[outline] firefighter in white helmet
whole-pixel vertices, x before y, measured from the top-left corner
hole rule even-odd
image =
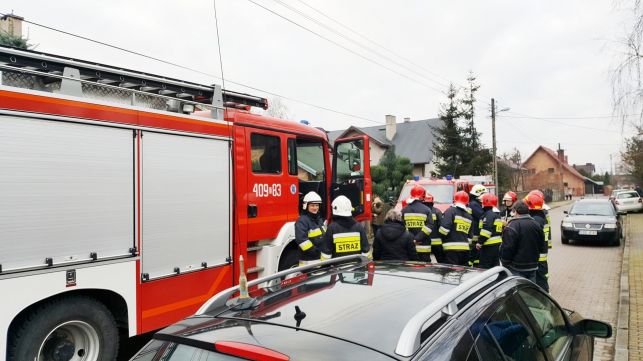
[[[488,192],[487,188],[481,184],[475,184],[470,191],[470,199],[469,206],[473,220],[472,225],[472,245],[469,265],[477,267],[479,264],[479,252],[474,246],[478,241],[480,233],[480,224],[479,224],[483,217],[485,212],[481,203],[481,197]]]
[[[321,246],[321,260],[355,254],[361,254],[370,258],[371,257],[370,247],[365,230],[352,216],[352,205],[349,199],[344,196],[339,196],[333,200],[331,205],[332,211],[332,219],[323,238]]]
[[[316,192],[311,191],[304,196],[303,201],[303,212],[295,223],[295,240],[299,247],[299,266],[305,265],[314,262],[319,261],[320,257],[320,253],[319,248],[326,229],[324,219],[320,214],[320,210],[322,199]]]

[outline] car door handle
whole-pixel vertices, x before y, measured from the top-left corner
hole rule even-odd
[[[249,204],[248,207],[248,218],[256,218],[258,213],[258,209],[256,205],[254,204]]]

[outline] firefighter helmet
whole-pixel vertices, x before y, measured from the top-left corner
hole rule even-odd
[[[312,191],[306,194],[303,199],[303,209],[306,210],[309,203],[310,204],[321,204],[322,200],[320,196],[316,192]]]
[[[484,185],[480,184],[476,184],[471,188],[470,193],[476,197],[476,198],[479,197],[488,192],[487,188]]]
[[[544,200],[539,194],[530,192],[525,198],[525,202],[530,210],[539,210],[543,209],[544,201]]]
[[[464,191],[459,191],[455,193],[454,198],[454,203],[458,204],[458,203],[466,206],[469,202],[469,195]]]
[[[421,199],[422,201],[425,197],[426,191],[423,187],[419,185],[415,185],[411,190],[410,194],[412,198],[417,199]]]
[[[528,195],[535,194],[536,194],[542,198],[544,200],[545,196],[544,198],[544,193],[541,191],[537,189],[530,191]]]
[[[498,204],[498,199],[495,195],[490,193],[487,193],[483,195],[481,200],[483,208],[484,207],[496,207]]]
[[[517,200],[517,195],[516,193],[512,191],[509,191],[505,193],[503,197],[503,201],[510,201],[514,204]]]
[[[427,192],[424,199],[424,202],[429,203],[434,203],[434,198],[432,194],[431,196],[431,194]]]
[[[347,197],[341,195],[333,200],[332,205],[332,214],[336,216],[343,216],[348,217],[352,216],[352,205],[350,201]]]

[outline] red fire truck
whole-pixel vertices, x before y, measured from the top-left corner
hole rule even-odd
[[[351,199],[357,220],[370,220],[371,192],[368,137],[336,140],[332,154],[326,133],[311,126],[250,113],[250,107],[268,108],[266,99],[221,89],[218,85],[208,86],[54,55],[0,47],[0,295],[0,360],[101,360],[117,351],[119,332],[131,336],[158,329],[194,313],[210,296],[236,283],[239,275],[235,260],[245,257],[249,280],[293,266],[299,258],[294,238],[294,222],[300,214],[302,195],[314,190],[325,199],[322,210],[328,217],[330,200],[341,193]]]
[[[421,178],[423,179],[412,180],[408,180],[403,187],[398,198],[396,209],[400,210],[403,208],[403,204],[410,196],[411,189],[416,185],[422,186],[429,193],[434,196],[434,205],[443,212],[451,206],[455,192],[463,190],[468,192],[471,188],[472,184],[466,180],[456,179]]]

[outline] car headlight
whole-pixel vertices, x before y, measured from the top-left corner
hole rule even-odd
[[[561,224],[563,228],[572,228],[573,226],[572,222],[562,222],[562,224]]]
[[[616,229],[617,227],[616,223],[607,223],[609,224],[605,224],[604,227],[606,229]]]

